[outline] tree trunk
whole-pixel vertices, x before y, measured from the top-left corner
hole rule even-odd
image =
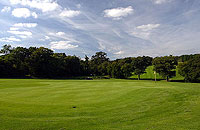
[[[168,75],[166,81],[168,82],[169,81],[169,77]]]
[[[140,80],[140,75],[138,75],[138,80]]]

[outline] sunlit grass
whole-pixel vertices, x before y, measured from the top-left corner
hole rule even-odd
[[[18,79],[0,79],[0,129],[5,130],[51,130],[53,129],[58,130],[62,129],[71,130],[134,130],[138,129],[151,130],[173,130],[178,129],[185,130],[192,129],[196,130],[200,128],[200,84],[167,82],[163,81],[156,82],[150,81],[122,80],[52,80],[19,79]]]

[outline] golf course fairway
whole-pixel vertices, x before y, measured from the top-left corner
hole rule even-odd
[[[69,80],[23,79],[0,79],[0,130],[196,130],[200,129],[200,84],[196,83],[183,83],[160,81],[156,82],[152,81],[122,80],[113,79],[103,80]]]

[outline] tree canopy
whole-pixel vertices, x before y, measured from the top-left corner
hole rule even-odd
[[[159,74],[165,78],[166,78],[167,81],[169,81],[169,78],[175,76],[176,72],[175,70],[178,63],[176,57],[172,56],[165,56],[163,57],[157,57],[153,59],[154,70],[159,73]]]
[[[140,80],[140,75],[144,74],[147,67],[153,65],[155,71],[168,80],[176,74],[175,70],[179,61],[178,69],[180,74],[185,77],[185,80],[191,82],[198,82],[200,78],[200,54],[190,55],[174,56],[170,56],[158,57],[154,58],[146,56],[130,57],[123,58],[121,59],[111,60],[107,57],[107,53],[101,51],[96,53],[90,58],[87,56],[85,56],[85,60],[81,60],[81,58],[74,55],[73,56],[62,53],[55,53],[50,49],[42,47],[31,47],[27,48],[23,47],[13,47],[9,45],[4,45],[0,51],[0,77],[23,77],[48,78],[61,78],[83,76],[105,76],[113,78],[128,78],[132,75],[137,75]]]
[[[191,59],[185,62],[179,64],[178,67],[179,74],[183,76],[184,78],[185,76],[185,80],[189,82],[199,82],[200,80],[200,55],[197,55],[195,56]]]

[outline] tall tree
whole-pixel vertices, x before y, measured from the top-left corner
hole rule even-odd
[[[193,58],[185,62],[181,63],[179,63],[178,68],[179,74],[183,76],[184,78],[185,76],[185,80],[189,82],[199,82],[200,80],[200,54],[198,55],[197,55]]]
[[[89,75],[90,73],[89,59],[90,58],[86,55],[85,54],[85,59],[86,60],[82,61],[83,70],[85,75]]]
[[[138,80],[140,80],[140,74],[141,76],[144,72],[145,73],[146,68],[151,65],[152,65],[152,58],[147,56],[142,56],[144,57],[138,57],[133,59],[132,64],[132,65],[134,69],[133,70],[135,71],[133,71],[135,75],[138,75]]]
[[[175,70],[176,68],[177,63],[178,65],[177,59],[176,57],[169,55],[171,56],[157,57],[153,59],[154,70],[160,74],[161,76],[165,77],[168,82],[169,80],[169,78],[175,76],[176,72]]]
[[[98,68],[99,66],[100,65],[105,62],[108,62],[109,60],[109,58],[107,58],[107,54],[106,53],[101,51],[102,52],[96,52],[96,54],[92,56],[90,63],[90,67],[91,71],[94,75],[101,75],[101,73]]]
[[[53,58],[53,51],[47,48],[41,47],[39,49],[38,47],[35,51],[34,50],[30,56],[29,62],[28,63],[31,75],[37,77],[48,78],[53,77],[54,72],[53,74],[52,70],[54,70],[54,67],[52,62],[54,61]]]

